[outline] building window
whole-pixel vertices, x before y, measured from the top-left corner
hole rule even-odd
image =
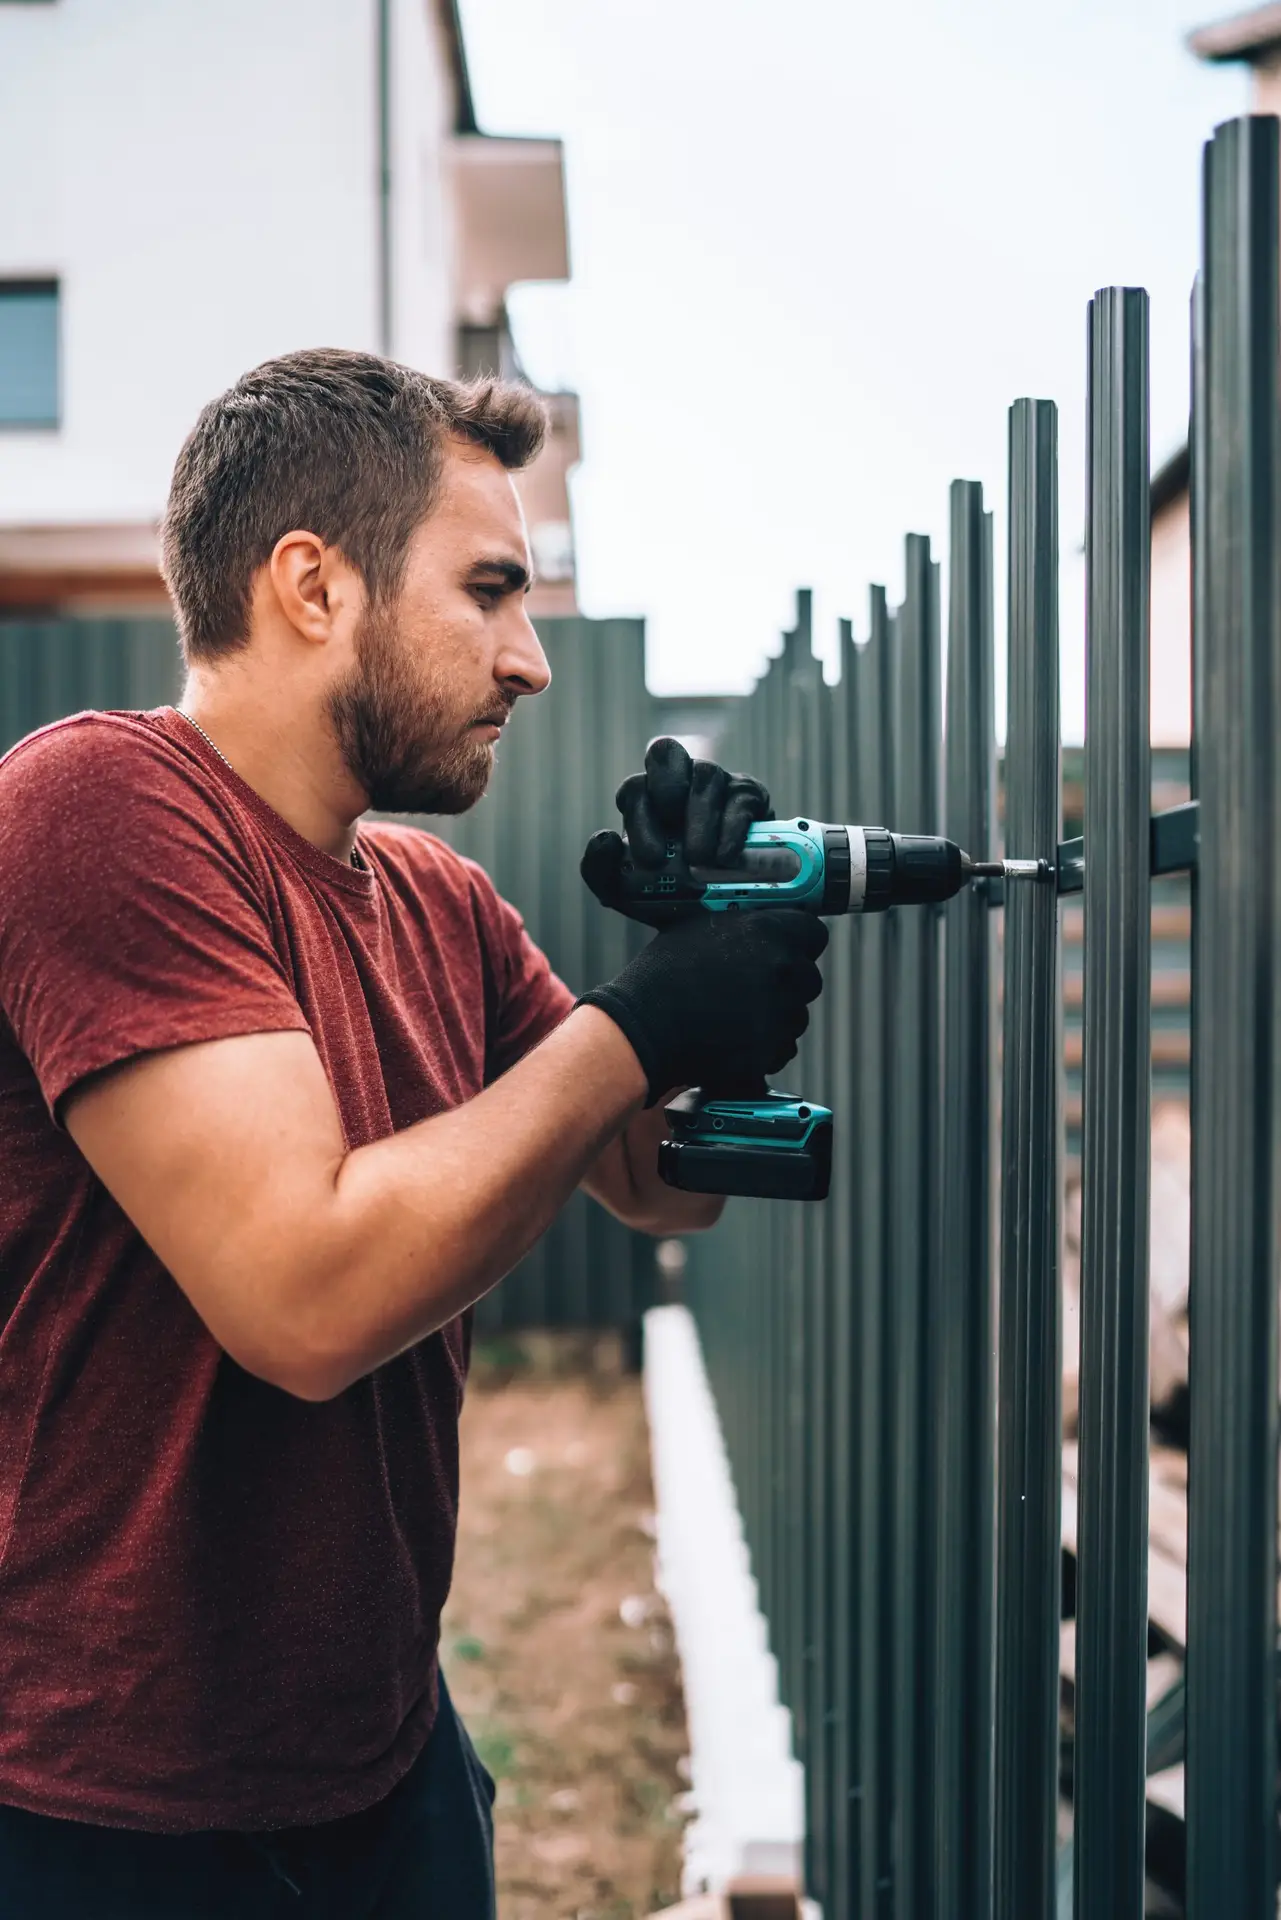
[[[59,288],[56,280],[0,280],[0,428],[45,428],[59,425]]]

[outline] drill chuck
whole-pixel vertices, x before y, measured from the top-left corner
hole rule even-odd
[[[850,894],[845,906],[824,906],[824,912],[880,912],[893,906],[945,902],[964,888],[969,878],[965,856],[956,844],[942,837],[896,834],[880,827],[844,827],[827,831],[845,835],[850,843]]]

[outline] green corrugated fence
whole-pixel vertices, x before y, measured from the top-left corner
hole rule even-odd
[[[624,774],[642,765],[646,743],[659,727],[658,710],[645,687],[643,622],[633,620],[595,621],[567,618],[537,623],[554,679],[546,694],[519,703],[504,738],[490,792],[472,811],[452,821],[430,823],[486,869],[504,897],[516,906],[557,972],[576,992],[614,974],[647,936],[642,929],[597,907],[577,871],[586,840],[598,827],[619,825],[612,797]],[[541,1242],[477,1312],[482,1329],[561,1326],[633,1327],[654,1297],[654,1242],[624,1228],[583,1195],[575,1195]]]

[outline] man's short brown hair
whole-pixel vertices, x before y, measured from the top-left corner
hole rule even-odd
[[[254,368],[203,409],[176,462],[162,528],[163,573],[175,605],[184,654],[189,662],[211,660],[242,648],[248,641],[252,579],[283,534],[301,527],[338,548],[362,575],[372,603],[396,594],[411,536],[434,503],[449,440],[458,437],[488,449],[510,470],[526,466],[539,452],[546,429],[546,408],[531,388],[487,378],[464,382],[435,378],[372,354],[318,348],[282,356]]]

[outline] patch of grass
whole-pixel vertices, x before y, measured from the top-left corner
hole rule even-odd
[[[661,1780],[640,1775],[627,1781],[626,1794],[646,1824],[662,1829],[682,1825],[683,1817],[673,1806],[670,1790]]]
[[[531,1361],[522,1339],[509,1335],[499,1335],[477,1342],[472,1352],[471,1373],[483,1381],[488,1376],[501,1380],[529,1370]]]
[[[515,1747],[511,1736],[498,1723],[491,1722],[473,1726],[471,1736],[482,1763],[497,1782],[510,1777],[516,1770]]]
[[[650,1530],[635,1523],[654,1504],[638,1383],[610,1366],[592,1337],[543,1335],[497,1343],[499,1360],[517,1365],[513,1378],[473,1377],[463,1420],[463,1488],[459,1564],[445,1632],[445,1665],[457,1679],[457,1702],[497,1783],[496,1844],[500,1910],[515,1920],[633,1920],[674,1903],[679,1883],[684,1778],[677,1763],[688,1748],[676,1661],[660,1600],[653,1598]],[[635,1594],[650,1599],[642,1626],[628,1629],[619,1610]],[[532,1476],[513,1475],[507,1462],[515,1449],[532,1451],[538,1463]],[[581,1857],[561,1859],[547,1844],[574,1834],[584,1845]],[[548,1801],[567,1788],[579,1798],[573,1815]]]

